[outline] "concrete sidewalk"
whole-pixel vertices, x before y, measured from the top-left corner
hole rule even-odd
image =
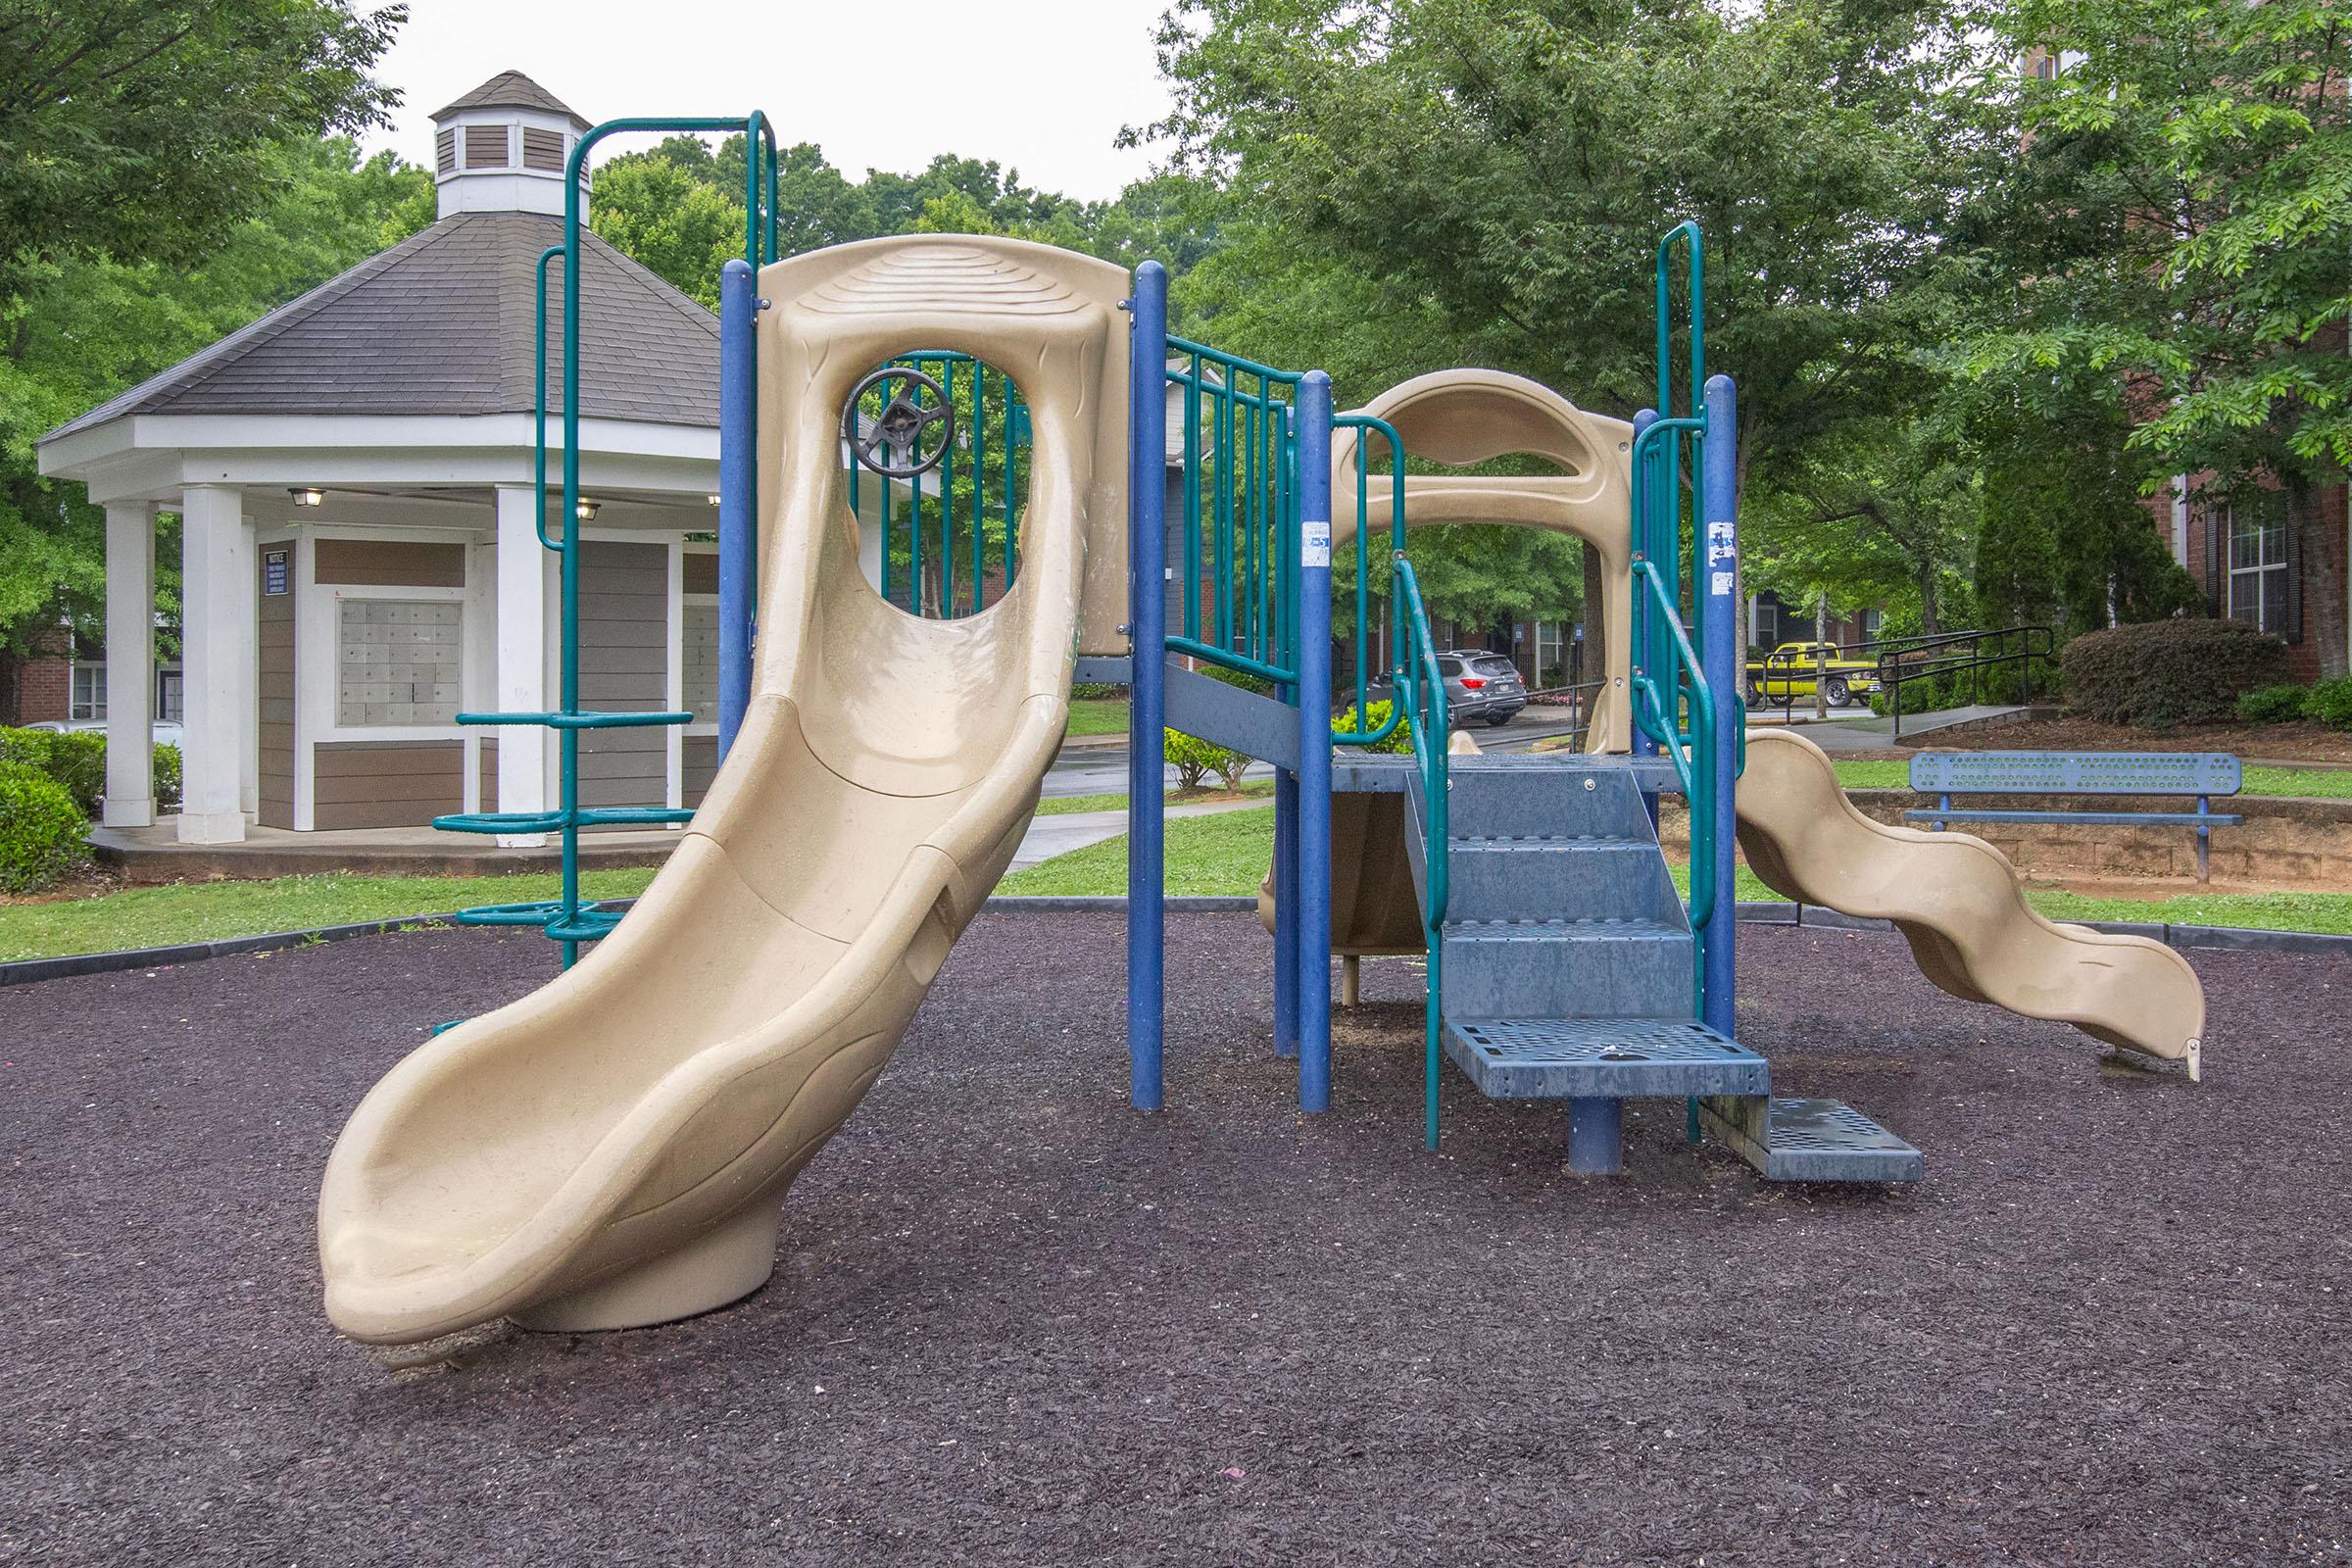
[[[1019,871],[1054,857],[1111,839],[1128,831],[1128,813],[1123,809],[1035,816],[1008,869]],[[1270,798],[1228,802],[1214,802],[1167,806],[1165,815],[1172,818],[1212,815],[1273,804]]]

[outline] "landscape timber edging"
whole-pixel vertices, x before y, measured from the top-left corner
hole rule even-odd
[[[411,927],[455,925],[455,913],[407,915],[325,927],[156,948],[0,962],[0,987],[87,975],[170,966],[205,959],[388,933]],[[2107,933],[2146,936],[2178,949],[2261,952],[2322,956],[2352,956],[2352,936],[2295,931],[2141,922],[2070,922]],[[1778,902],[1743,902],[1737,906],[1739,922],[1879,933],[1893,931],[1892,922],[1852,916],[1822,907]],[[1127,904],[1125,896],[991,896],[982,913],[1123,912]],[[1257,900],[1245,896],[1168,896],[1162,906],[1170,913],[1256,911]],[[634,898],[596,903],[597,909],[624,910],[633,906]]]

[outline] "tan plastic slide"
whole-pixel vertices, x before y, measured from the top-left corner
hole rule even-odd
[[[2030,907],[2009,859],[1982,840],[1957,832],[1931,832],[1882,824],[1866,816],[1847,800],[1825,754],[1808,739],[1782,730],[1749,730],[1746,764],[1737,790],[1740,846],[1749,865],[1765,884],[1786,898],[1856,915],[1891,920],[1907,940],[1921,970],[1940,989],[1963,1000],[1991,1004],[2027,1016],[2069,1022],[2101,1041],[2149,1055],[2185,1062],[2191,1080],[2200,1077],[2204,1002],[2200,983],[2184,957],[2161,942],[2051,922]]]
[[[927,236],[844,246],[780,263],[761,273],[760,368],[761,630],[751,710],[710,793],[634,912],[573,969],[532,995],[435,1038],[390,1071],[353,1113],[325,1171],[318,1218],[328,1315],[340,1330],[366,1342],[414,1343],[504,1316],[544,1329],[606,1329],[665,1321],[717,1307],[754,1290],[771,1273],[784,1192],[874,1082],[950,950],[1014,854],[1064,731],[1073,653],[1114,637],[1125,594],[1127,273],[1056,249],[1004,240]],[[1015,375],[1032,416],[1032,475],[1016,586],[986,612],[957,621],[917,620],[882,601],[862,578],[841,463],[840,411],[857,380],[890,356],[917,349],[964,350]]]

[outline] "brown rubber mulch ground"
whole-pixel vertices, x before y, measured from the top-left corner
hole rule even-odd
[[[1774,1057],[1776,1087],[1848,1099],[1927,1149],[1931,1177],[1911,1192],[1775,1190],[1718,1152],[1684,1149],[1678,1104],[1642,1103],[1623,1181],[1581,1184],[1560,1167],[1561,1110],[1485,1102],[1449,1075],[1444,1155],[1418,1152],[1417,971],[1380,961],[1343,1048],[1335,1113],[1296,1116],[1290,1068],[1266,1056],[1267,946],[1249,915],[1172,917],[1169,1111],[1148,1118],[1125,1109],[1116,917],[987,916],[961,944],[885,1079],[793,1193],[777,1278],[749,1302],[691,1323],[632,1334],[494,1339],[459,1366],[391,1375],[322,1322],[310,1228],[317,1178],[339,1122],[376,1075],[437,1021],[515,997],[551,972],[550,946],[519,933],[419,933],[1,991],[0,1561],[12,1564],[1477,1563],[2280,1565],[2352,1561],[2352,1175],[2341,1111],[2352,1100],[2352,961],[2245,955],[2198,956],[2213,1004],[2208,1083],[2100,1073],[2098,1049],[2071,1031],[1942,999],[1892,937],[1756,927],[1743,932],[1743,1036]]]

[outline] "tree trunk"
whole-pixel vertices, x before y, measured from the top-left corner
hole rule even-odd
[[[1814,710],[1816,718],[1826,720],[1828,713],[1826,689],[1827,683],[1826,656],[1818,645],[1827,643],[1828,606],[1826,589],[1817,596],[1815,623],[1814,677]]]

